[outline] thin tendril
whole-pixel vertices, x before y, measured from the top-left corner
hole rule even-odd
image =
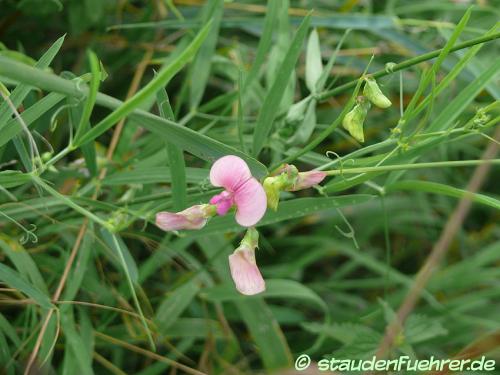
[[[0,215],[4,217],[24,231],[24,235],[20,238],[19,243],[23,244],[27,243],[31,238],[31,243],[36,243],[38,242],[38,238],[34,232],[35,232],[37,228],[35,224],[30,224],[31,229],[28,229],[17,221],[6,214],[4,212],[0,211]]]
[[[339,226],[335,225],[335,229],[341,234],[345,237],[348,238],[352,239],[356,249],[359,250],[359,246],[356,239],[355,235],[355,231],[343,213],[339,208],[336,208],[337,211],[342,218],[349,229],[349,231],[343,231]]]

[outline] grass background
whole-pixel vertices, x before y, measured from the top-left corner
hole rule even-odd
[[[480,161],[494,158],[498,144],[499,86],[498,1],[268,1],[196,1],[0,0],[0,80],[3,94],[0,103],[0,363],[1,373],[118,374],[211,373],[293,373],[293,360],[303,352],[313,357],[368,358],[385,347],[385,356],[500,358],[499,215],[498,167]],[[278,212],[269,212],[258,225],[261,240],[256,259],[267,282],[267,293],[253,298],[235,293],[226,259],[244,234],[231,215],[214,218],[203,230],[177,235],[162,232],[153,225],[158,210],[177,210],[208,200],[214,193],[207,178],[211,162],[225,154],[241,155],[260,179],[282,161],[294,162],[302,171],[318,167],[341,171],[318,188],[283,196]],[[365,144],[358,144],[339,124],[351,108],[365,72],[374,74],[393,106],[386,110],[371,108],[365,122]],[[307,108],[299,117],[290,117],[290,106],[307,98]],[[394,323],[396,314],[404,320],[401,330]],[[321,74],[322,86],[309,83]],[[418,163],[433,163],[424,168],[412,169]],[[309,35],[316,28],[319,44]],[[364,173],[352,168],[373,168]],[[474,201],[468,211],[467,196]],[[383,170],[393,164],[397,170]]]

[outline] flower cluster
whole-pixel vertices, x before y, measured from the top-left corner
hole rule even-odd
[[[197,204],[177,213],[169,212],[157,212],[156,217],[156,225],[161,229],[166,231],[195,230],[203,228],[211,217],[218,215],[222,216],[227,214],[231,209],[235,207],[235,219],[241,226],[249,228],[237,249],[229,257],[229,263],[232,277],[239,292],[248,295],[258,294],[265,290],[265,282],[257,266],[255,258],[255,250],[258,246],[258,233],[254,227],[263,217],[268,206],[276,211],[279,200],[280,191],[298,191],[320,183],[326,176],[325,172],[317,171],[299,172],[295,166],[286,164],[282,166],[272,175],[265,179],[263,185],[253,177],[248,166],[245,161],[235,155],[227,155],[217,160],[212,166],[210,172],[210,181],[213,186],[224,188],[222,192],[212,197],[208,204]]]

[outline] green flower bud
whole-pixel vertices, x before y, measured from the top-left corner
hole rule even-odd
[[[281,186],[280,176],[273,177],[268,177],[264,180],[263,185],[267,198],[268,207],[276,211],[278,207],[279,201],[280,196]]]
[[[285,119],[286,123],[295,125],[300,123],[304,118],[306,109],[308,104],[310,100],[310,98],[308,97],[290,106]]]
[[[299,175],[298,171],[296,167],[292,165],[284,164],[278,168],[276,172],[272,176],[268,177],[264,180],[263,185],[267,197],[268,207],[276,211],[278,207],[280,195],[281,191],[290,190],[296,183]]]
[[[365,83],[363,93],[370,101],[372,103],[376,106],[383,109],[390,107],[392,104],[390,100],[383,94],[378,85],[375,79],[371,77],[365,77]]]
[[[343,127],[349,132],[351,136],[357,140],[358,142],[363,143],[364,141],[363,124],[370,106],[370,102],[365,99],[365,98],[361,96],[357,98],[357,103],[351,111],[346,114],[342,122]]]

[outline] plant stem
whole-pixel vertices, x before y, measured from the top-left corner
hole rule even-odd
[[[412,164],[388,165],[384,166],[372,167],[365,167],[341,169],[325,171],[327,175],[332,176],[346,174],[352,174],[374,172],[378,172],[400,170],[406,170],[427,168],[450,167],[472,166],[487,163],[500,164],[500,159],[490,159],[488,160],[475,160],[451,161],[435,162]]]
[[[370,75],[376,79],[418,64],[437,57],[441,53],[442,49],[438,49],[415,57],[394,65],[391,69],[382,69]],[[452,52],[473,46],[474,45],[491,41],[500,38],[500,32],[494,34],[478,37],[456,45],[449,51]],[[328,90],[318,94],[317,97],[318,100],[323,100],[348,90],[356,86],[358,80],[354,80],[330,90]]]
[[[67,197],[61,194],[50,186],[35,174],[31,174],[32,180],[46,191],[53,196],[78,212],[82,214],[86,217],[110,231],[113,232],[114,228],[108,223],[103,220],[96,215],[80,206]]]

